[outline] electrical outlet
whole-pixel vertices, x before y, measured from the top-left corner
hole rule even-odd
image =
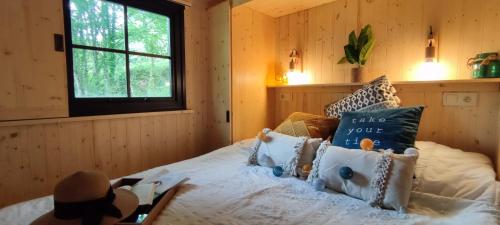
[[[475,106],[477,105],[478,97],[478,93],[472,92],[444,92],[443,95],[443,105],[446,106]]]

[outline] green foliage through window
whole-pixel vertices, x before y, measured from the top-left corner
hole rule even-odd
[[[73,69],[74,79],[74,87],[75,95],[79,97],[127,97],[127,81],[126,72],[125,55],[123,54],[109,52],[80,49],[74,49],[73,52],[74,71]]]
[[[116,98],[139,97],[172,97],[172,72],[170,18],[166,16],[103,0],[70,0],[69,4],[71,20],[71,39],[73,46],[73,80],[75,98]]]

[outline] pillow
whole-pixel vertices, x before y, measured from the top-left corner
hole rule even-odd
[[[416,163],[418,156],[418,152],[415,148],[410,148],[406,150],[404,155],[400,155],[394,154],[390,151],[384,151],[380,152],[372,151],[354,151],[340,147],[334,146],[330,146],[327,142],[321,145],[318,151],[318,155],[314,162],[313,169],[310,174],[307,181],[311,183],[323,182],[326,187],[335,191],[344,193],[350,196],[367,201],[374,207],[381,207],[403,211],[407,208],[412,186],[412,181]]]
[[[424,107],[421,106],[379,110],[374,111],[352,112],[344,112],[341,120],[332,142],[333,145],[352,149],[359,149],[361,140],[367,138],[373,141],[374,149],[392,149],[395,153],[400,154],[407,148],[414,147],[415,140],[417,133],[421,117]]]
[[[339,124],[339,120],[335,118],[326,118],[322,116],[299,112],[295,112],[290,114],[287,119],[278,126],[275,131],[280,133],[296,137],[303,136],[314,138],[321,138],[326,139],[335,131]]]
[[[317,149],[318,149],[323,140],[320,138],[312,138],[307,140],[299,160],[298,167],[300,170],[305,165],[309,164],[311,167],[316,156]]]
[[[415,178],[413,186],[413,191],[421,192],[454,198],[458,198],[482,201],[487,201],[492,203],[496,195],[495,186],[499,186],[495,180],[496,174],[492,165],[491,159],[481,153],[473,152],[468,152],[432,142],[427,142],[417,141],[416,145],[419,150],[419,159],[416,166],[415,173]]]
[[[393,94],[397,93],[396,92],[395,88],[394,88],[388,79],[386,75],[383,75],[371,81],[364,85],[362,86],[365,87],[372,85],[383,85],[392,86],[389,89],[389,91]]]
[[[400,106],[396,106],[392,103],[394,103],[394,101],[388,100],[386,101],[385,101],[373,104],[362,108],[355,111],[371,111],[385,109],[396,108]]]
[[[395,108],[399,107],[400,99],[395,95],[396,91],[390,82],[385,76],[381,76],[365,85],[360,89],[349,95],[335,102],[325,106],[325,116],[332,118],[341,118],[343,112],[371,109],[369,107],[373,105],[378,104],[376,107],[377,108]],[[378,103],[384,103],[379,105]]]
[[[284,174],[295,176],[297,175],[297,170],[300,158],[305,144],[307,140],[307,137],[295,137],[271,131],[269,128],[265,128],[258,136],[255,142],[255,144],[249,156],[248,165],[259,165],[269,167],[281,166],[284,170]]]

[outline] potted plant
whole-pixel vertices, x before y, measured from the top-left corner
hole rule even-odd
[[[347,62],[351,64],[355,64],[357,66],[352,69],[351,73],[352,77],[352,82],[362,82],[366,74],[366,70],[364,66],[373,49],[375,42],[372,31],[371,25],[367,24],[361,31],[358,38],[353,30],[349,35],[348,44],[344,46],[345,56],[338,61],[338,64],[342,64]]]

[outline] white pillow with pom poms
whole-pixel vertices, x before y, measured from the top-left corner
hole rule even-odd
[[[258,134],[253,148],[248,161],[248,165],[258,165],[268,167],[282,166],[285,174],[295,176],[297,175],[297,169],[300,165],[299,162],[302,152],[307,141],[307,137],[295,137],[275,132],[268,128],[266,128]]]
[[[308,182],[317,186],[320,183],[335,191],[345,193],[350,196],[370,202],[371,206],[398,210],[404,212],[407,207],[412,187],[413,176],[418,155],[418,151],[412,147],[405,150],[404,154],[393,154],[391,150],[378,152],[374,151],[353,150],[331,145],[327,142],[323,142],[319,148],[313,164],[313,168],[308,178]],[[349,167],[352,173],[342,174],[342,167]]]

